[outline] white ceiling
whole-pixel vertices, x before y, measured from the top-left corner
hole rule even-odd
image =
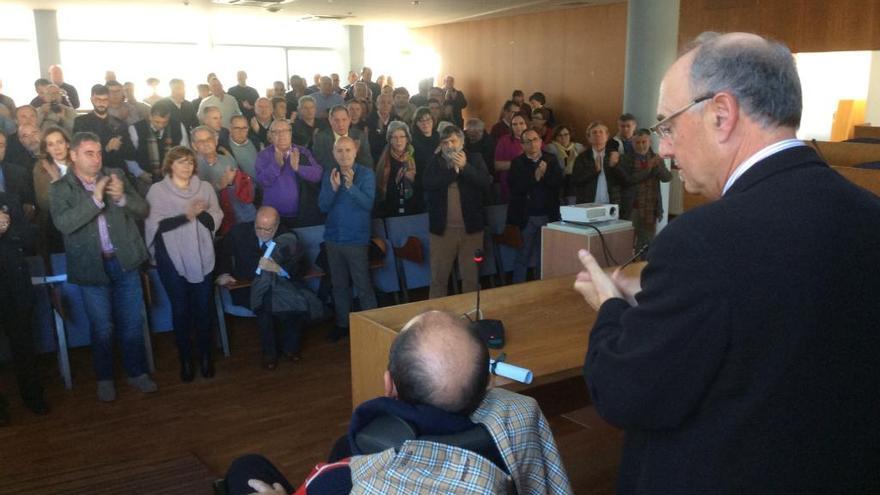
[[[299,17],[312,15],[325,16],[347,16],[341,23],[348,24],[394,23],[412,27],[418,27],[542,11],[623,2],[627,0],[284,0],[280,12],[266,14]],[[217,5],[210,0],[153,0],[148,3],[141,1],[85,0],[23,0],[29,7],[47,9],[80,4],[95,4],[166,5],[185,4],[192,8],[243,12],[256,13],[267,9],[254,7]]]

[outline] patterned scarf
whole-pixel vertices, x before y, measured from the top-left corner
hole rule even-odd
[[[559,156],[563,157],[564,161],[564,175],[572,175],[573,168],[577,155],[574,142],[570,142],[567,147],[562,146],[558,141],[553,141],[553,146],[555,146]]]
[[[414,157],[414,147],[409,143],[402,153],[397,153],[389,144],[380,157],[376,168],[378,200],[384,200],[386,195],[386,188],[392,167],[391,162],[392,157],[397,161],[406,165],[400,167],[395,177],[395,181],[401,194],[405,199],[409,199],[413,195],[412,181],[406,178],[406,173],[409,172],[415,173],[416,168]]]

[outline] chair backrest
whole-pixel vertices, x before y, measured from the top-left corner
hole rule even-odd
[[[511,230],[507,224],[507,205],[505,204],[487,206],[485,210],[487,219],[489,237],[491,237],[493,257],[498,257],[494,263],[499,267],[502,273],[513,271],[518,248],[508,241]],[[506,231],[509,236],[504,236]]]
[[[311,268],[315,268],[315,262],[320,252],[320,246],[323,241],[324,233],[324,225],[317,225],[315,226],[295,228],[294,230],[298,237],[300,242],[304,248],[308,260]],[[320,278],[309,278],[305,281],[309,288],[317,292],[320,282]]]
[[[389,414],[384,414],[379,416],[359,431],[355,438],[358,449],[364,454],[371,454],[381,452],[391,448],[397,450],[408,440],[430,441],[461,448],[475,453],[489,460],[505,473],[509,473],[501,455],[490,433],[483,424],[477,424],[472,428],[459,433],[447,435],[419,435],[413,425],[399,417]]]
[[[385,257],[383,266],[373,269],[372,273],[372,277],[374,285],[379,291],[386,293],[393,293],[400,290],[398,276],[396,267],[394,250],[391,246],[387,234],[384,220],[378,218],[372,220],[372,237],[380,239],[386,242]]]
[[[150,303],[148,307],[149,314],[150,330],[155,333],[173,331],[172,315],[172,311],[169,297],[163,286],[157,268],[149,268],[146,273],[151,291]]]
[[[402,260],[403,270],[406,276],[406,287],[411,288],[427,287],[431,283],[430,260],[430,241],[428,213],[397,217],[390,217],[385,219],[385,225],[390,243],[395,248],[403,247],[411,236],[421,241],[423,259],[420,264],[406,259]]]
[[[57,348],[53,324],[52,311],[51,302],[48,287],[43,285],[33,287],[35,301],[34,310],[33,323],[38,335],[39,343],[37,348],[39,352],[54,352]],[[32,277],[41,277],[46,275],[45,265],[42,257],[38,256],[32,256],[25,259]]]
[[[80,287],[69,282],[64,282],[61,286],[62,303],[65,309],[65,327],[67,331],[69,347],[82,347],[90,344],[90,323],[85,308]],[[66,274],[66,255],[62,253],[51,254],[50,262],[53,275]]]

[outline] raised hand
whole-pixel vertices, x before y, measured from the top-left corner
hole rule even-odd
[[[330,181],[331,186],[333,191],[336,192],[338,191],[341,184],[341,177],[338,168],[334,168],[331,172]]]
[[[96,183],[95,188],[93,192],[93,196],[96,201],[103,203],[104,193],[106,188],[110,181],[110,177],[104,176],[99,179]]]

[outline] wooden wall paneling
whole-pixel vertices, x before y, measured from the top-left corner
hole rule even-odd
[[[456,77],[457,84],[467,96],[469,104],[464,113],[466,117],[480,117],[489,127],[496,122],[502,105],[513,89],[521,89],[528,95],[536,90],[544,92],[559,121],[574,126],[579,141],[583,141],[584,128],[591,120],[602,120],[613,125],[622,108],[626,34],[626,3],[556,10],[537,14],[521,15],[435,26],[414,30],[415,39],[432,47],[441,56],[441,77],[448,73]]]
[[[755,32],[784,42],[795,52],[814,52],[880,49],[880,0],[754,0],[742,2],[719,2],[715,0],[681,0],[679,35],[679,47],[683,46],[703,31],[744,31]]]

